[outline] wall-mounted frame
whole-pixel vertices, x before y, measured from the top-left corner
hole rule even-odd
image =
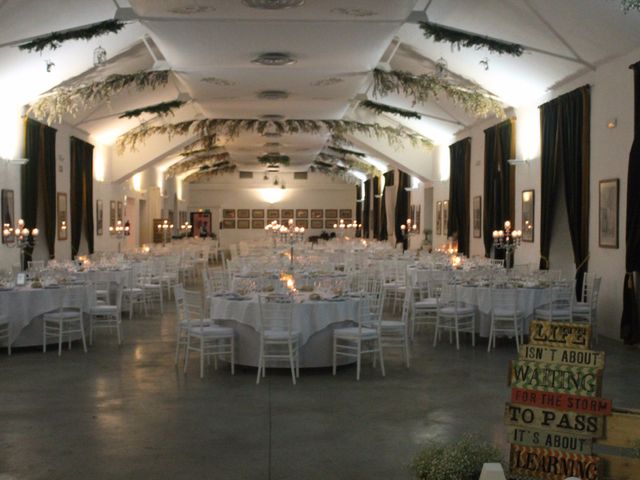
[[[599,181],[599,246],[603,248],[619,248],[619,179],[607,179]]]
[[[336,220],[325,220],[325,229],[329,229],[333,230],[335,224],[336,226],[337,222]]]
[[[436,204],[436,234],[441,236],[442,232],[442,201],[437,201]]]
[[[14,195],[14,190],[6,189],[1,189],[1,205],[2,225],[9,225],[9,228],[14,227],[16,222],[15,216]],[[2,243],[13,240],[13,235],[11,235],[6,238],[2,235]]]
[[[223,209],[223,216],[222,214],[223,219],[235,219],[236,217],[236,213],[235,209]]]
[[[473,196],[473,238],[481,238],[482,234],[482,196]]]
[[[56,197],[57,215],[57,238],[62,241],[67,240],[68,236],[68,231],[67,204],[67,194],[65,193],[58,192]]]
[[[265,213],[264,209],[252,209],[252,218],[257,219],[264,219],[265,217]]]
[[[116,201],[112,200],[110,202],[109,222],[109,226],[115,228],[112,230],[110,230],[113,235],[115,233],[116,219]]]
[[[104,223],[103,214],[103,201],[99,199],[97,200],[96,201],[96,235],[101,236],[103,235],[103,227]]]
[[[443,235],[447,236],[448,238],[448,231],[449,209],[449,205],[447,200],[445,200],[442,204],[442,221]]]
[[[212,225],[211,224],[211,213],[207,211],[208,212],[191,212],[191,221],[193,236],[198,237],[206,237],[211,236]]]
[[[309,210],[307,209],[296,209],[295,213],[296,219],[308,219],[309,217]]]
[[[238,209],[237,212],[237,218],[240,219],[247,219],[251,217],[250,209]]]
[[[236,221],[231,219],[226,219],[222,220],[221,228],[224,229],[235,229],[236,227]]]
[[[311,219],[310,222],[310,227],[313,229],[321,229],[324,227],[324,223],[322,219]]]
[[[351,219],[353,215],[352,213],[352,209],[340,209],[339,214],[340,218],[345,220],[345,223],[349,223],[347,221],[347,219]]]
[[[325,213],[324,215],[325,219],[337,219],[338,217],[338,210],[336,209],[325,209]]]
[[[284,222],[294,218],[294,210],[292,209],[282,209],[281,212],[281,216],[282,222]]]
[[[298,227],[302,227],[306,229],[310,228],[309,227],[309,221],[306,219],[296,219],[296,226]]]
[[[251,226],[252,229],[256,229],[261,230],[259,229],[264,229],[265,225],[265,223],[264,219],[252,219]]]
[[[278,209],[267,209],[267,219],[270,220],[278,220],[280,217],[280,213]]]
[[[249,229],[250,227],[250,220],[248,219],[238,219],[237,222],[237,228],[240,229]]]
[[[535,234],[535,190],[524,190],[522,193],[522,217],[521,221],[522,235],[522,241],[527,242],[533,242]]]
[[[323,209],[311,209],[310,215],[311,219],[322,219],[323,217]]]

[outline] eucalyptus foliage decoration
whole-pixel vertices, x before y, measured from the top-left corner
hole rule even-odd
[[[70,40],[89,40],[96,37],[111,33],[116,33],[126,26],[124,22],[112,19],[92,24],[88,26],[56,32],[38,37],[17,47],[21,50],[41,52],[47,48],[54,50],[60,47],[63,42]]]
[[[317,157],[316,161],[320,161],[328,165],[330,165],[345,168],[349,170],[356,170],[369,175],[375,175],[380,173],[374,166],[364,161],[352,159],[347,159],[343,157],[339,157],[325,152],[320,152]]]
[[[380,103],[368,100],[360,102],[358,106],[372,111],[378,114],[387,113],[400,116],[401,117],[409,119],[421,119],[422,117],[419,113],[409,110],[403,109]]]
[[[431,38],[436,42],[448,42],[460,49],[461,47],[478,49],[482,48],[486,48],[491,52],[501,54],[507,54],[518,57],[522,55],[524,49],[521,45],[496,39],[491,37],[472,34],[431,22],[420,22],[420,26],[426,38]]]
[[[353,155],[357,157],[362,158],[366,156],[366,154],[362,152],[352,150],[336,146],[328,145],[327,148],[338,154],[345,155]]]
[[[237,167],[233,164],[227,162],[222,164],[216,165],[209,167],[205,167],[194,173],[189,175],[185,179],[186,182],[195,182],[208,179],[213,176],[221,175],[227,173],[231,173],[235,171]]]
[[[165,178],[170,178],[193,169],[203,167],[211,167],[219,163],[228,163],[230,156],[227,152],[204,155],[199,155],[192,158],[184,159],[170,166],[164,173]]]
[[[640,10],[640,0],[621,0],[622,6],[623,9],[625,13],[629,12],[631,10]]]
[[[258,161],[262,164],[271,165],[285,165],[283,166],[289,165],[290,161],[290,157],[286,155],[278,154],[266,154],[258,157]]]
[[[387,72],[376,68],[373,72],[373,93],[375,97],[385,96],[391,93],[403,94],[413,98],[414,103],[424,103],[431,98],[443,93],[447,95],[453,102],[469,113],[480,117],[492,114],[503,118],[504,112],[502,105],[495,99],[489,96],[477,87],[469,89],[455,85],[442,78],[432,74],[415,75],[407,72],[394,70]]]
[[[214,135],[236,138],[243,132],[256,132],[262,134],[268,131],[274,131],[280,134],[319,134],[327,132],[342,137],[348,134],[357,133],[385,139],[392,145],[400,145],[403,140],[410,142],[413,146],[421,146],[432,147],[434,142],[414,132],[399,128],[384,126],[374,123],[367,123],[345,120],[313,120],[299,119],[277,120],[237,119],[203,119],[201,120],[189,120],[173,124],[151,125],[144,124],[122,135],[118,140],[118,147],[121,152],[127,149],[135,150],[136,146],[151,136],[159,134],[164,134],[170,137],[189,134],[195,134],[200,138],[210,137]]]
[[[132,87],[141,90],[148,88],[154,89],[166,85],[168,81],[170,70],[159,70],[157,71],[143,71],[131,74],[113,74],[102,80],[74,86],[65,86],[56,88],[35,102],[30,106],[29,111],[33,116],[50,124],[60,122],[64,114],[75,115],[80,109],[85,107],[89,104],[108,100],[115,94],[127,88]]]
[[[129,110],[120,115],[119,118],[135,118],[145,113],[155,114],[161,116],[166,116],[170,114],[173,114],[173,110],[179,108],[187,102],[176,100],[167,102],[163,102],[156,104],[136,109]]]

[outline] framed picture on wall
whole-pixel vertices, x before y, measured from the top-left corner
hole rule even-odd
[[[3,226],[7,226],[10,228],[14,227],[16,222],[15,216],[14,197],[14,191],[7,189],[1,189],[1,206],[2,220]],[[2,243],[6,243],[6,241],[13,241],[13,235],[10,235],[7,237],[2,236]]]
[[[436,204],[436,234],[441,236],[442,232],[442,201],[437,201]]]
[[[448,238],[448,225],[449,209],[449,205],[447,200],[445,200],[442,204],[442,221],[443,235],[447,236]]]
[[[599,181],[599,246],[605,248],[619,248],[618,230],[619,216],[619,179],[608,179]]]
[[[297,219],[305,219],[309,218],[309,210],[307,209],[296,209],[296,210],[295,214]]]
[[[473,238],[481,238],[482,234],[482,209],[481,196],[474,196],[473,199]]]
[[[341,219],[345,219],[345,223],[348,223],[347,220],[352,218],[352,210],[350,209],[340,209],[339,214]]]
[[[337,220],[325,220],[325,229],[332,230],[334,230],[334,225],[338,224],[337,223]]]
[[[116,222],[116,201],[111,200],[110,203],[110,210],[109,214],[110,214],[109,222],[109,226],[115,228]],[[111,230],[112,234],[116,232]]]
[[[311,219],[310,222],[310,227],[313,229],[322,229],[324,225],[324,223],[322,219]]]
[[[325,209],[324,215],[325,219],[337,219],[338,217],[338,210],[336,209]],[[334,222],[331,224],[335,223],[337,222]]]
[[[222,226],[221,224],[222,229],[235,229],[236,227],[236,222],[235,220],[227,219],[223,219],[222,222]]]
[[[248,219],[238,219],[237,222],[237,228],[240,229],[249,229],[250,227],[250,220]]]
[[[307,219],[296,219],[296,226],[298,227],[302,227],[306,229],[310,228],[309,227],[309,223]]]
[[[212,226],[211,223],[211,213],[207,211],[208,212],[192,212],[191,217],[192,231],[194,236],[199,237],[207,237],[211,235]]]
[[[281,212],[281,217],[283,222],[287,221],[287,220],[295,218],[294,217],[294,210],[292,209],[282,209]]]
[[[252,219],[251,226],[252,229],[264,229],[265,225],[265,223],[264,219],[254,219],[256,218]]]
[[[124,216],[123,207],[123,203],[120,201],[118,201],[117,204],[117,220],[123,222]]]
[[[250,218],[250,209],[238,209],[237,212],[237,218],[240,219],[246,219]]]
[[[524,190],[522,193],[522,241],[527,242],[533,242],[535,230],[534,224],[535,214],[535,197],[534,190]]]
[[[223,219],[235,219],[236,217],[236,213],[235,209],[223,209],[222,215]]]
[[[323,217],[323,210],[321,209],[311,209],[311,216],[310,214],[311,219],[322,219]]]
[[[58,240],[67,240],[68,236],[67,202],[67,193],[57,193],[57,198],[56,202],[57,206],[57,236]]]
[[[265,217],[265,213],[263,209],[253,209],[252,212],[252,218],[257,219],[264,219]]]
[[[280,216],[279,210],[277,209],[267,209],[267,219],[272,220],[278,220]]]
[[[101,200],[96,200],[96,235],[100,236],[103,235],[103,201]]]

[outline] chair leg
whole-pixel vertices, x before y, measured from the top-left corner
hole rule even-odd
[[[43,319],[43,344],[42,349],[43,353],[46,353],[46,349],[47,345],[46,340],[46,324],[47,324],[46,320]]]
[[[406,363],[406,367],[410,369],[410,354],[409,347],[408,334],[406,329],[405,328],[404,335],[404,346]]]
[[[289,351],[289,355],[291,372],[293,384],[296,385],[295,363],[294,360],[292,342],[290,338],[288,344]]]
[[[84,327],[83,318],[81,318],[79,319],[81,335],[83,345],[83,349],[86,354],[87,352],[87,348],[85,336],[85,332]]]
[[[455,322],[455,333],[456,345],[456,349],[459,350],[459,333],[458,324],[458,320],[456,317]]]
[[[94,323],[94,316],[92,315],[90,315],[90,320],[89,329],[90,327],[89,336],[89,343],[92,347],[93,343],[93,339]]]
[[[233,376],[235,373],[235,344],[234,337],[231,337],[230,341],[231,355],[231,372]]]
[[[177,365],[179,360],[179,351],[181,343],[181,328],[179,324],[177,328],[176,345],[176,349],[175,356],[174,365]]]
[[[188,372],[187,371],[189,358],[190,350],[190,336],[191,335],[187,334],[187,340],[185,354],[184,373]]]
[[[336,353],[336,349],[337,343],[336,338],[334,335],[333,342],[333,350],[332,359],[333,357],[332,364],[332,373],[335,377],[336,373],[336,357],[337,357]]]
[[[204,337],[201,337],[200,340],[200,378],[202,379],[204,375],[204,360],[205,356],[204,343]]]
[[[476,344],[475,339],[475,313],[472,317],[471,331],[472,341],[472,345],[474,348]]]
[[[380,362],[381,371],[383,378],[386,374],[385,371],[383,353],[382,342],[380,337],[379,336],[377,340],[378,344],[378,351]]]
[[[436,347],[439,336],[440,321],[440,317],[438,316],[437,315],[436,320],[434,335],[433,347]]]
[[[58,325],[59,330],[58,335],[58,356],[61,356],[62,346],[63,341],[62,328],[62,324],[60,321]]]
[[[261,371],[263,369],[264,357],[264,346],[262,338],[261,337],[260,344],[259,361],[257,374],[256,383],[258,385],[260,381]]]
[[[487,352],[489,352],[491,351],[492,343],[492,339],[494,335],[494,326],[495,320],[492,315],[490,326],[490,329],[488,341]]]
[[[121,322],[120,318],[116,318],[116,327],[117,331],[118,343],[120,346],[122,343],[121,324]]]
[[[359,338],[357,341],[357,380],[358,382],[360,378],[361,366],[361,341]]]

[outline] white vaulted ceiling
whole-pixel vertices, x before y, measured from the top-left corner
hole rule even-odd
[[[618,0],[305,0],[299,7],[274,10],[251,8],[240,0],[0,0],[0,101],[24,104],[63,82],[102,78],[111,73],[127,73],[154,68],[171,68],[174,73],[167,87],[154,91],[122,93],[103,105],[90,105],[76,116],[64,119],[106,143],[144,121],[156,121],[149,115],[133,120],[117,119],[123,111],[177,98],[192,99],[167,121],[201,118],[258,118],[264,115],[281,115],[287,118],[320,119],[363,118],[362,112],[352,110],[358,96],[370,95],[371,71],[383,61],[387,66],[416,73],[433,72],[438,59],[444,59],[451,77],[475,82],[510,106],[535,102],[552,86],[640,46],[640,13],[623,14]],[[244,134],[224,145],[235,163],[245,169],[261,169],[255,157],[265,152],[265,143],[279,141],[278,150],[292,158],[292,169],[307,169],[327,141],[327,135],[291,135],[272,140],[257,134]],[[421,120],[405,121],[387,116],[381,123],[398,123],[440,142],[447,142],[454,133],[476,121],[445,98],[435,99],[424,105],[412,105],[411,99],[396,95],[375,100],[426,114]],[[427,18],[432,22],[524,45],[526,51],[520,58],[491,54],[485,50],[463,49],[425,39],[416,21]],[[59,49],[41,54],[18,51],[16,45],[39,35],[85,25],[116,17],[129,21],[122,32],[86,41],[67,41]],[[172,141],[151,141],[136,153],[114,158],[116,179],[122,179],[156,162],[166,164],[189,138]],[[357,147],[386,160],[402,164],[403,153],[381,148],[378,141],[357,138]],[[264,66],[251,62],[259,55],[272,52],[289,54],[296,62],[286,66]],[[92,53],[99,44],[107,50],[110,60],[106,67],[93,68]],[[263,91],[286,91],[286,99],[265,99],[258,95]],[[410,170],[427,179],[431,167],[418,168],[413,161]],[[56,63],[49,73],[45,69],[45,59]],[[479,62],[488,60],[488,70]]]

